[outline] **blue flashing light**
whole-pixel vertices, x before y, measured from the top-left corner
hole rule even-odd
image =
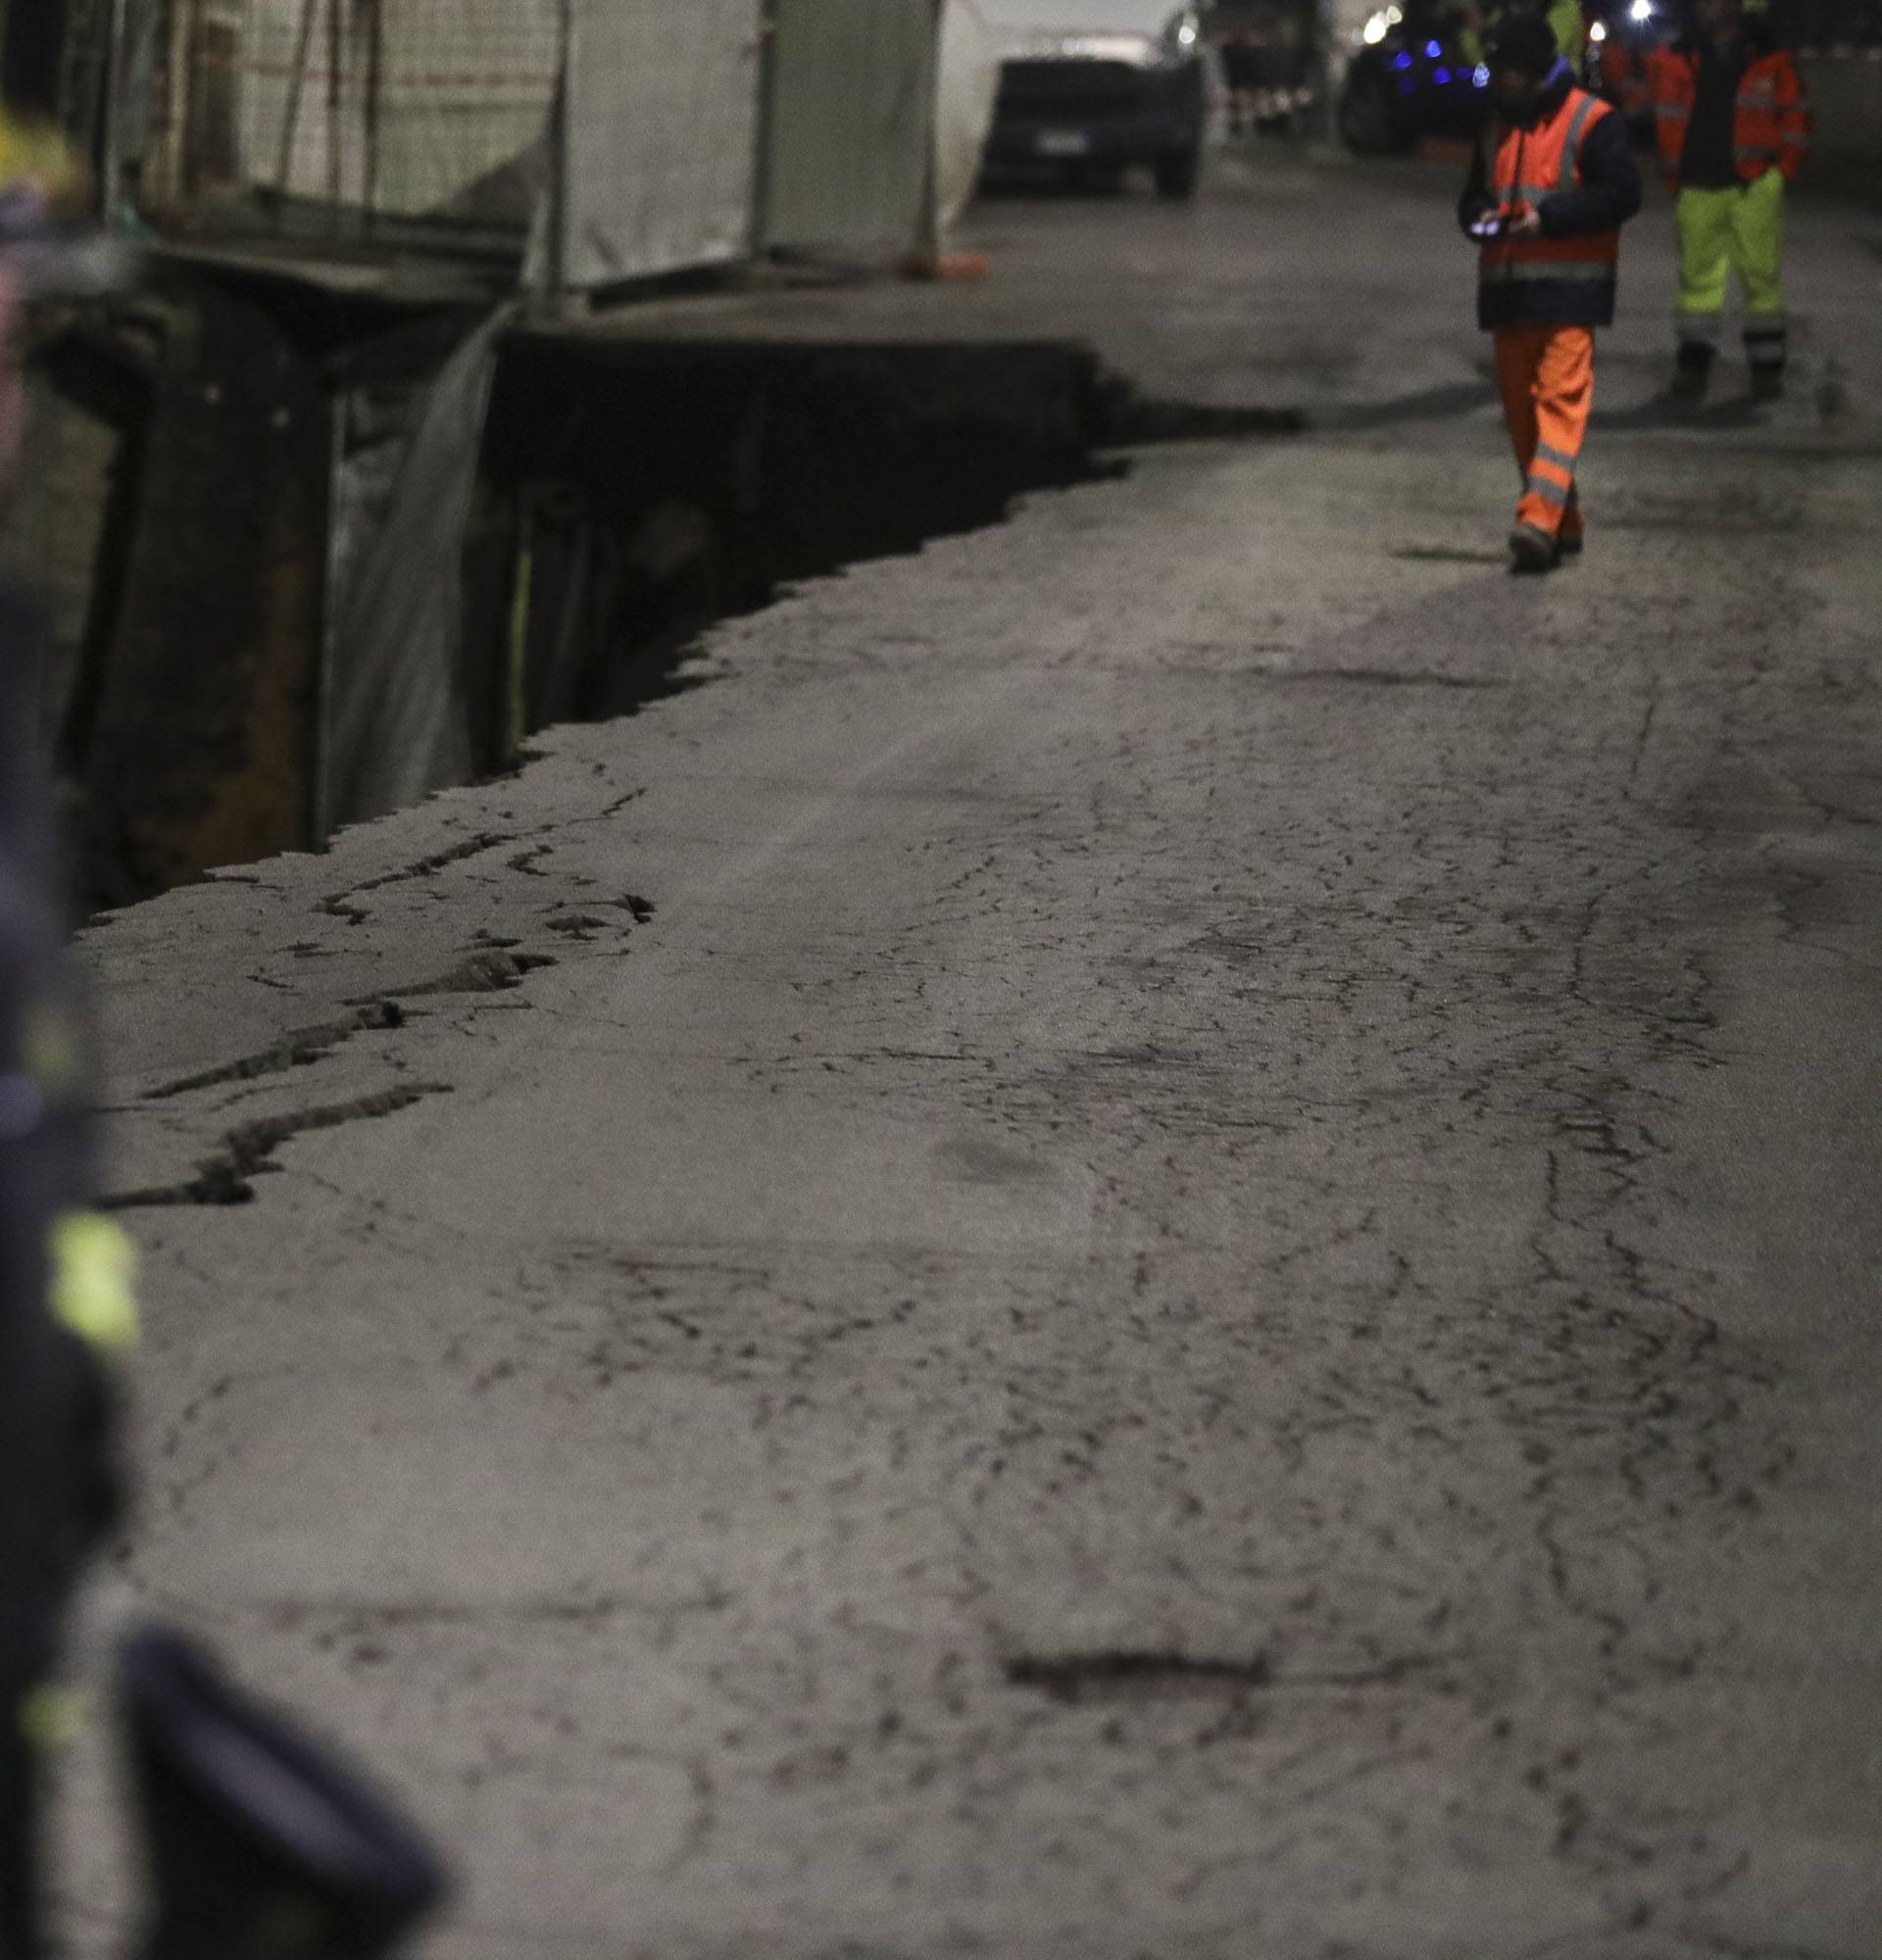
[[[1411,69],[1412,65],[1412,57],[1410,53],[1401,51],[1393,59],[1392,65],[1394,69],[1402,71]]]
[[[1452,73],[1448,68],[1440,66],[1433,69],[1431,77],[1434,83],[1441,85],[1448,85],[1452,79]]]
[[[1442,47],[1440,42],[1434,39],[1427,42],[1424,51],[1427,57],[1435,61],[1442,56]]]
[[[1470,78],[1473,86],[1481,88],[1487,86],[1489,81],[1489,72],[1487,66],[1480,64],[1473,72]]]

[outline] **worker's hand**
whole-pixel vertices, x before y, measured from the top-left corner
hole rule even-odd
[[[1509,237],[1520,238],[1541,236],[1543,228],[1539,211],[1532,207],[1525,207],[1512,214],[1508,220],[1505,235]]]

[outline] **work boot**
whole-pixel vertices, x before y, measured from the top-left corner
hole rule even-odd
[[[1688,342],[1679,346],[1675,370],[1668,392],[1674,400],[1696,404],[1703,400],[1707,392],[1714,351],[1709,345]]]
[[[1558,542],[1550,533],[1536,525],[1519,522],[1511,533],[1509,541],[1512,570],[1525,573],[1538,573],[1553,569],[1557,562]]]
[[[1564,531],[1559,534],[1556,540],[1556,556],[1559,563],[1576,560],[1582,554],[1585,540],[1583,531],[1569,533]]]

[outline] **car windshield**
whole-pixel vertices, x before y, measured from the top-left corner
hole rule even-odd
[[[997,29],[1016,29],[1073,34],[1084,32],[1129,32],[1153,35],[1163,32],[1176,10],[1168,0],[982,0],[981,10],[989,24]]]

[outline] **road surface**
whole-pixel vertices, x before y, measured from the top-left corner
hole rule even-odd
[[[711,637],[686,692],[626,722],[554,732],[520,774],[112,918],[83,942],[109,1005],[116,1189],[145,1252],[144,1504],[122,1575],[140,1600],[213,1632],[242,1671],[358,1745],[456,1851],[465,1890],[428,1955],[688,1960],[1860,1960],[1882,1929],[1881,1144],[1882,695],[1877,217],[1846,204],[1799,210],[1793,247],[1801,362],[1788,401],[1754,412],[1734,371],[1696,422],[1663,412],[1671,227],[1659,205],[1628,235],[1623,323],[1603,342],[1582,566],[1525,581],[1501,566],[1512,483],[1442,171],[1232,168],[1190,213],[1137,201],[997,203],[978,218],[996,276],[942,307],[1038,331],[1081,330],[1160,396],[1310,409],[1300,439],[1157,447],[979,532],[815,584]],[[87,1952],[119,1922],[121,1861],[85,1756],[69,1806],[71,1926]]]

